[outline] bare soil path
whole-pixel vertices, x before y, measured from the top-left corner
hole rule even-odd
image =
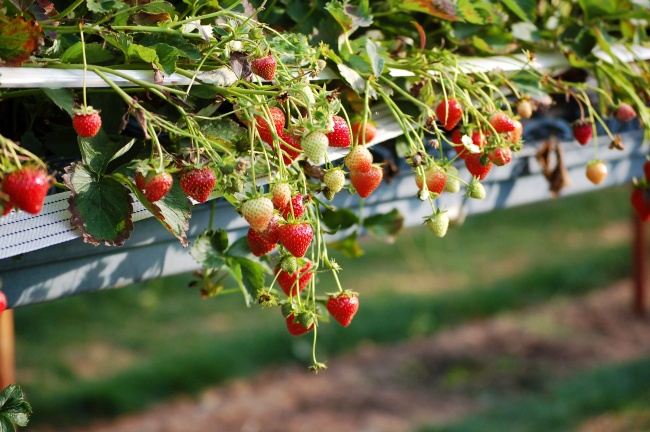
[[[489,319],[471,322],[430,336],[386,347],[367,345],[350,354],[328,361],[329,369],[316,375],[297,367],[270,370],[248,379],[238,379],[219,387],[210,388],[196,397],[180,397],[142,412],[80,428],[74,432],[176,432],[199,431],[283,432],[318,431],[357,432],[389,432],[411,431],[423,424],[439,424],[456,419],[484,407],[487,399],[539,389],[545,380],[566,376],[580,369],[629,360],[650,354],[650,319],[638,319],[631,314],[631,281],[622,281],[606,289],[583,297],[556,300],[541,307],[513,312]]]

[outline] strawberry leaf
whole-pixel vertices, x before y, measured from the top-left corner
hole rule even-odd
[[[85,48],[86,60],[88,64],[97,64],[111,60],[114,58],[111,52],[98,43],[86,43]],[[83,43],[78,42],[67,49],[62,55],[60,61],[63,63],[69,63],[74,64],[83,62]]]
[[[339,250],[346,256],[350,258],[358,258],[364,254],[357,241],[357,231],[355,231],[349,235],[341,240],[336,242],[329,243],[329,246]]]
[[[386,241],[392,242],[396,236],[400,233],[404,226],[404,218],[397,209],[394,209],[389,212],[382,214],[376,214],[363,220],[363,226],[373,235]]]
[[[200,264],[205,267],[214,268],[218,268],[225,264],[225,252],[228,247],[228,236],[226,231],[222,229],[216,230],[207,230],[198,236],[190,248],[190,255]]]
[[[179,51],[174,47],[167,44],[160,43],[153,46],[158,56],[159,60],[159,64],[163,71],[168,75],[170,75],[174,73],[176,69],[176,63],[179,58]]]
[[[133,210],[131,194],[119,182],[110,177],[99,177],[82,163],[74,163],[65,169],[64,181],[71,191],[69,200],[71,215],[71,225],[80,231],[85,242],[95,245],[102,243],[108,245],[121,246],[128,239],[133,228],[132,214]]]
[[[452,21],[457,19],[455,4],[448,0],[404,0],[400,2],[399,7],[406,10],[425,13],[442,19]]]
[[[329,234],[333,234],[342,229],[346,229],[351,227],[360,221],[357,216],[352,210],[346,208],[342,208],[337,210],[328,210],[322,213],[322,221],[330,230],[334,230]]]
[[[191,217],[191,203],[184,192],[183,192],[177,179],[173,182],[171,190],[161,199],[153,203],[149,202],[141,191],[125,176],[119,173],[112,173],[111,177],[130,189],[144,207],[155,216],[162,225],[180,241],[184,248],[188,245],[186,233],[189,228],[189,221]]]
[[[58,89],[44,88],[43,91],[48,98],[55,104],[60,108],[66,112],[72,117],[75,100],[74,102],[74,93],[68,89]]]
[[[26,426],[32,413],[32,409],[30,405],[24,398],[23,392],[19,386],[12,384],[4,389],[0,395],[0,432],[15,432],[15,426]]]
[[[113,158],[113,156],[125,146],[125,141],[120,141],[116,142],[109,140],[107,135],[101,128],[95,137],[79,138],[79,148],[80,148],[84,165],[97,174],[104,174],[108,164]]]
[[[0,15],[0,65],[13,67],[20,66],[30,58],[31,53],[43,44],[42,31],[38,23],[25,20],[22,16],[10,17]]]

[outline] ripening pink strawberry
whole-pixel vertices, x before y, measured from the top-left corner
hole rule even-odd
[[[241,205],[240,210],[241,214],[255,231],[260,232],[264,231],[272,217],[274,208],[273,203],[269,198],[263,196],[256,198],[250,199],[246,201]]]

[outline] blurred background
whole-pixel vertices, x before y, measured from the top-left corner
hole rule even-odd
[[[532,205],[469,216],[462,226],[452,227],[443,240],[431,235],[424,227],[405,230],[391,246],[366,236],[360,241],[365,254],[356,260],[333,253],[344,269],[340,276],[343,287],[359,291],[361,307],[351,326],[345,329],[333,322],[319,327],[318,358],[330,367],[317,375],[306,371],[311,362],[312,336],[291,337],[278,308],[246,307],[238,294],[202,300],[197,290],[188,288],[192,275],[186,274],[121,288],[15,309],[17,380],[35,410],[27,431],[415,431],[650,431],[650,319],[637,317],[632,313],[631,250],[631,213],[628,187],[618,187]],[[321,277],[319,283],[337,289],[330,277]]]

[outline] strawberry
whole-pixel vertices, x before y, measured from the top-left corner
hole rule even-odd
[[[477,153],[475,154],[471,154],[466,157],[465,162],[466,167],[470,173],[474,176],[479,178],[479,180],[483,180],[488,174],[492,168],[493,164],[490,160],[484,161],[483,153]]]
[[[8,303],[5,295],[4,292],[0,291],[0,314],[6,310],[7,308]]]
[[[242,215],[255,231],[260,232],[266,229],[267,226],[273,215],[274,208],[273,203],[269,198],[263,196],[256,198],[250,199],[241,204],[240,211]]]
[[[458,124],[462,117],[462,106],[456,99],[445,99],[437,105],[435,110],[437,119],[443,126],[446,130],[450,131]]]
[[[305,289],[314,274],[310,271],[313,265],[310,261],[307,261],[299,270],[292,273],[284,270],[280,267],[275,267],[275,273],[277,276],[277,281],[284,293],[288,296],[294,296]]]
[[[502,166],[506,165],[511,162],[512,158],[512,150],[508,147],[496,147],[496,148],[489,150],[487,155],[489,160],[493,163],[498,166]]]
[[[329,146],[334,147],[349,147],[351,142],[350,129],[345,119],[339,116],[334,115],[332,118],[334,125],[334,130],[326,135],[329,141]]]
[[[291,197],[291,188],[288,183],[281,182],[279,183],[275,183],[270,187],[270,191],[272,195],[272,201],[276,209],[282,209],[288,204]]]
[[[146,181],[145,175],[139,170],[136,170],[134,174],[134,180],[136,185],[139,190],[144,191],[145,187]]]
[[[12,202],[8,200],[0,199],[0,211],[2,214],[2,216],[5,216],[9,214],[14,207],[13,203]]]
[[[283,161],[285,165],[291,165],[297,158],[301,154],[302,148],[300,142],[296,140],[294,136],[287,131],[283,131],[279,134],[280,142],[280,148],[282,155]]]
[[[262,140],[269,145],[272,144],[273,138],[272,128],[276,130],[276,134],[281,135],[285,125],[285,116],[282,110],[277,107],[269,107],[270,119],[273,123],[271,126],[265,118],[267,116],[255,116],[257,130]]]
[[[207,166],[200,168],[191,169],[182,173],[180,180],[180,186],[185,193],[199,203],[206,202],[214,187],[216,182],[216,176],[213,170]]]
[[[353,147],[345,158],[345,165],[350,171],[365,172],[370,171],[373,162],[373,158],[372,154],[364,145],[358,145]]]
[[[643,168],[644,172],[644,177],[645,175],[646,180],[650,181],[650,160],[647,160],[644,164]]]
[[[380,184],[383,178],[384,170],[379,166],[375,165],[374,164],[368,172],[351,171],[350,176],[350,180],[360,197],[365,198],[369,196]]]
[[[343,170],[339,168],[334,168],[327,171],[324,175],[323,180],[326,186],[329,190],[335,194],[341,191],[345,184],[345,174]]]
[[[637,117],[637,113],[632,106],[626,103],[620,103],[616,109],[614,114],[617,119],[622,122],[628,122]]]
[[[290,334],[294,336],[299,336],[303,335],[307,333],[314,328],[313,322],[309,327],[304,327],[295,314],[291,314],[285,318],[286,322],[287,328]]]
[[[336,321],[344,327],[349,326],[359,307],[359,303],[358,296],[354,293],[344,291],[335,296],[330,296],[327,302],[326,307],[328,311]]]
[[[38,214],[42,209],[44,201],[51,184],[51,180],[46,171],[42,167],[26,166],[17,171],[14,171],[6,175],[2,184],[2,191],[8,195],[11,202],[17,207],[22,210],[32,214]]]
[[[460,174],[457,168],[451,165],[446,168],[446,177],[447,177],[444,190],[451,193],[456,193],[460,191],[461,184],[459,179]]]
[[[161,173],[157,173],[147,180],[144,186],[144,195],[149,202],[155,202],[161,199],[168,194],[172,187],[173,183],[173,178],[169,172],[162,172]]]
[[[642,221],[646,222],[650,220],[650,198],[648,189],[644,188],[635,188],[632,193],[631,198],[631,203],[636,212],[638,216]]]
[[[265,255],[275,249],[277,243],[272,243],[265,240],[265,239],[260,233],[256,232],[253,228],[249,228],[247,235],[247,240],[252,253],[258,257]]]
[[[426,169],[423,176],[416,173],[415,180],[416,184],[421,191],[425,181],[427,186],[428,191],[435,195],[437,197],[444,191],[447,179],[446,175],[442,169],[434,165]]]
[[[273,79],[275,75],[277,64],[277,62],[274,56],[270,54],[254,59],[251,63],[251,69],[253,73],[259,76],[265,80],[269,81]]]
[[[295,219],[300,219],[304,213],[306,209],[304,203],[304,199],[303,194],[297,193],[283,209],[279,209],[284,219],[287,220],[291,217]]]
[[[280,244],[289,252],[296,257],[303,257],[309,246],[313,237],[313,231],[311,225],[306,222],[296,222],[294,223],[288,223],[280,227],[279,238]]]
[[[279,230],[280,226],[279,222],[280,218],[276,215],[274,213],[266,228],[262,231],[258,233],[263,239],[269,243],[275,244],[279,242]]]
[[[301,143],[304,154],[313,162],[317,164],[321,163],[327,151],[329,144],[328,137],[323,132],[311,132],[311,133],[302,139]]]
[[[363,122],[361,121],[355,121],[352,126],[352,134],[356,143],[364,144],[372,142],[375,139],[377,132],[376,126],[373,122],[367,121],[364,130],[364,135],[362,136],[360,135]]]
[[[486,192],[484,186],[478,181],[475,178],[469,185],[467,189],[467,197],[480,200],[486,198]]]
[[[498,134],[509,132],[515,130],[515,125],[510,117],[505,113],[500,111],[492,114],[489,118],[489,122]]]
[[[426,224],[428,229],[436,236],[441,238],[445,236],[447,232],[449,224],[449,218],[446,211],[438,211],[434,214],[426,219]]]
[[[72,126],[80,137],[94,137],[98,132],[102,124],[102,120],[99,112],[91,107],[93,106],[87,106],[73,110]]]
[[[574,123],[573,129],[573,133],[574,137],[578,143],[582,145],[586,145],[590,140],[592,136],[593,132],[593,126],[590,120],[584,119],[580,119]]]
[[[518,143],[520,140],[522,136],[523,132],[523,126],[521,122],[517,120],[512,120],[513,125],[514,123],[515,128],[511,131],[507,133],[506,134],[506,138],[509,143],[514,144]]]
[[[607,176],[608,172],[608,168],[603,161],[595,160],[597,161],[591,161],[587,164],[586,171],[586,176],[593,184],[597,185],[601,183]]]
[[[522,99],[517,105],[517,112],[520,117],[526,119],[532,117],[533,112],[533,108],[531,102],[526,99]]]

